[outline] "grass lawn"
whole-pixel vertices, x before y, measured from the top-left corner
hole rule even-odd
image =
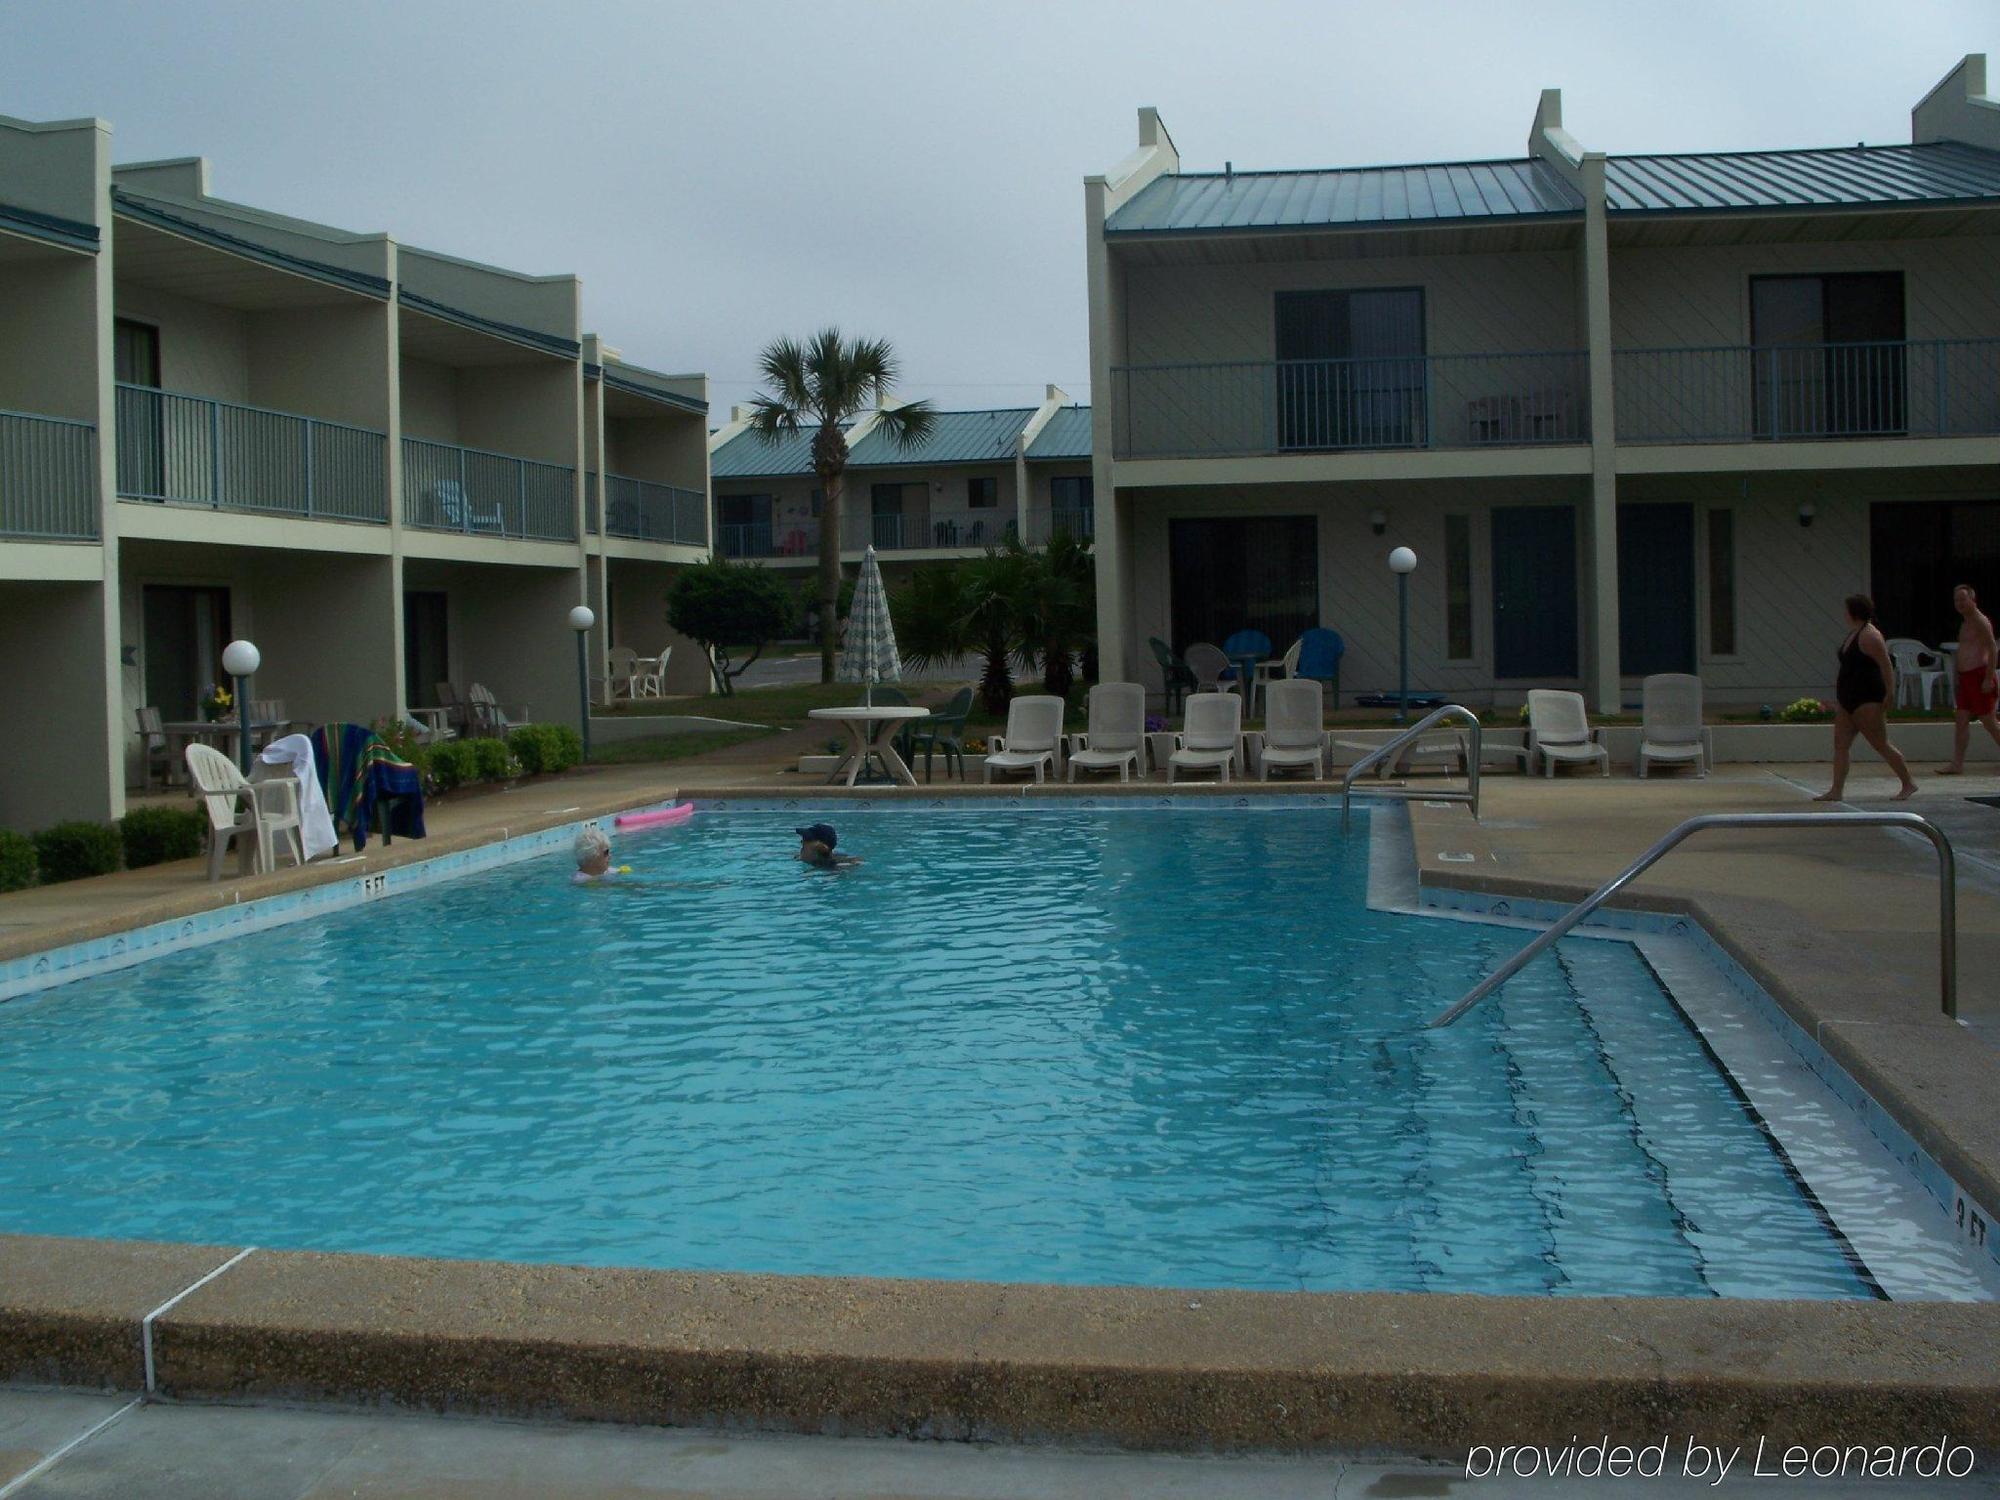
[[[666,762],[689,758],[762,738],[772,731],[766,729],[737,729],[706,732],[691,732],[625,741],[593,747],[592,761],[596,764],[632,764]]]

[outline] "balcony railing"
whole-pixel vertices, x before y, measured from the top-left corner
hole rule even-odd
[[[1078,540],[1088,540],[1094,538],[1094,510],[1094,506],[1044,508],[1033,510],[1030,515],[1030,542],[1034,545],[1045,545],[1056,532],[1063,532]]]
[[[1113,367],[1114,451],[1118,458],[1260,455],[1379,449],[1444,449],[1588,442],[1587,354],[1580,352],[1388,357]]]
[[[304,416],[123,383],[116,390],[118,492],[121,498],[214,509],[319,519],[387,524],[386,436],[379,432]]]
[[[605,475],[605,502],[607,513],[607,531],[610,536],[700,546],[707,544],[706,524],[707,498],[702,492],[614,474]]]
[[[2000,434],[2000,338],[1811,345],[1629,349],[1613,355],[1619,442],[1660,443]]]
[[[843,552],[856,554],[872,544],[879,553],[980,548],[998,545],[1017,528],[1012,514],[996,509],[976,511],[909,511],[885,514],[846,514],[842,520]],[[746,523],[718,523],[715,543],[723,556],[735,558],[813,558],[818,554],[820,521],[813,519]]]
[[[0,410],[0,535],[27,539],[95,541],[100,536],[94,424]]]
[[[511,538],[572,542],[576,540],[576,469],[509,455],[409,438],[403,440],[404,522],[417,529]]]

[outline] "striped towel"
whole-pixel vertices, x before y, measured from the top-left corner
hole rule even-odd
[[[316,762],[326,800],[336,826],[351,833],[356,851],[365,847],[371,828],[376,826],[377,802],[386,798],[390,834],[420,838],[425,836],[421,776],[415,767],[398,756],[369,726],[353,723],[334,723],[316,729],[312,736]]]

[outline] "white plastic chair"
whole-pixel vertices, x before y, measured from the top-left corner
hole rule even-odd
[[[1670,764],[1694,764],[1700,777],[1707,777],[1711,761],[1709,732],[1703,724],[1702,685],[1699,677],[1686,674],[1656,674],[1645,677],[1642,686],[1642,729],[1637,761],[1638,777],[1647,778],[1650,761]]]
[[[1117,771],[1121,782],[1128,780],[1128,774],[1144,779],[1147,769],[1145,725],[1145,688],[1138,683],[1112,682],[1099,684],[1090,690],[1088,731],[1069,736],[1066,777],[1074,783],[1078,769]]]
[[[634,662],[631,692],[633,697],[660,697],[664,695],[664,674],[673,649],[669,646],[655,658],[636,657]]]
[[[1228,782],[1240,752],[1243,700],[1233,692],[1206,692],[1190,695],[1185,704],[1184,728],[1168,761],[1168,780],[1172,784],[1181,770],[1215,770],[1220,781]]]
[[[1247,691],[1247,686],[1233,677],[1234,665],[1218,646],[1207,642],[1198,642],[1191,645],[1183,656],[1183,661],[1195,677],[1198,693],[1238,692]]]
[[[1553,777],[1555,763],[1598,763],[1604,775],[1610,776],[1609,751],[1596,740],[1597,732],[1589,725],[1584,698],[1576,692],[1537,689],[1527,692],[1531,754],[1540,754],[1545,777]]]
[[[1309,769],[1313,779],[1325,779],[1328,736],[1323,726],[1324,702],[1322,685],[1313,679],[1285,679],[1270,682],[1265,685],[1266,723],[1264,744],[1258,767],[1258,780],[1268,780],[1271,770]]]
[[[1255,692],[1266,693],[1265,701],[1267,717],[1269,712],[1269,699],[1266,690],[1273,681],[1288,680],[1296,676],[1304,640],[1302,636],[1293,642],[1280,661],[1274,662],[1268,661],[1258,663],[1253,688]]]
[[[613,646],[607,652],[607,696],[612,702],[621,697],[629,699],[636,696],[635,683],[638,655],[630,646]]]
[[[995,771],[1031,771],[1037,784],[1055,776],[1065,705],[1063,699],[1050,695],[1027,695],[1014,698],[1009,706],[1006,734],[992,737],[983,768],[984,781],[991,783]]]
[[[209,745],[189,744],[185,757],[195,794],[205,803],[211,828],[208,861],[208,880],[220,880],[223,855],[230,841],[236,842],[240,874],[271,873],[275,868],[275,841],[282,835],[288,840],[296,865],[305,862],[296,778],[285,776],[254,783],[246,779],[229,758]]]
[[[1943,655],[1925,647],[1921,641],[1911,638],[1889,638],[1886,643],[1897,678],[1896,693],[1898,706],[1926,709],[1931,708],[1933,689],[1942,689],[1946,680]]]

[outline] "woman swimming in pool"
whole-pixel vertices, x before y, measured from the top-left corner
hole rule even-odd
[[[1883,635],[1874,623],[1874,606],[1868,595],[1853,594],[1844,601],[1849,632],[1837,653],[1833,781],[1829,790],[1814,800],[1843,801],[1852,743],[1858,732],[1900,778],[1901,788],[1893,800],[1906,800],[1918,790],[1904,759],[1886,735],[1886,708],[1896,677]]]
[[[630,867],[612,867],[612,851],[608,836],[596,824],[586,824],[575,836],[572,849],[578,867],[572,878],[575,883],[584,884],[615,880],[630,873]]]

